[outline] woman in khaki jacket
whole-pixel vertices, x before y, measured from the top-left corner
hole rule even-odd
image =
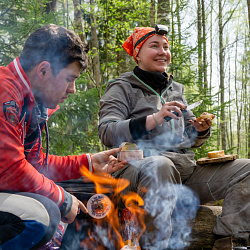
[[[146,229],[140,240],[140,244],[143,249],[162,249],[175,246],[171,223],[171,218],[173,214],[177,199],[181,184],[185,184],[181,189],[184,193],[184,187],[189,186],[199,197],[201,203],[216,200],[224,199],[223,212],[218,218],[214,233],[220,237],[225,237],[225,245],[233,238],[238,239],[242,237],[247,240],[249,235],[238,233],[243,230],[249,230],[250,207],[249,203],[250,193],[250,159],[240,159],[220,164],[216,164],[202,167],[196,164],[193,151],[189,149],[201,146],[211,135],[210,128],[213,122],[210,118],[197,121],[191,110],[186,110],[187,103],[183,95],[184,89],[183,85],[172,80],[173,76],[166,73],[166,69],[170,62],[171,58],[168,41],[166,36],[167,30],[165,26],[158,25],[154,28],[144,27],[137,27],[124,43],[123,47],[128,54],[133,57],[138,65],[132,72],[127,72],[109,82],[103,96],[100,101],[99,123],[99,137],[107,147],[117,147],[123,142],[135,143],[144,153],[144,159],[136,161],[132,161],[122,169],[112,175],[117,178],[124,178],[130,180],[130,185],[123,192],[132,191],[138,193],[144,200],[144,207],[147,214],[145,219]],[[178,249],[182,249],[186,243],[182,242]],[[196,198],[192,196],[195,211]],[[182,204],[179,200],[176,204]],[[229,243],[229,247],[224,249],[231,249]]]

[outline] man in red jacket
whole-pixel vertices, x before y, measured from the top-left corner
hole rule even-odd
[[[81,71],[87,68],[87,55],[88,50],[77,35],[63,27],[51,24],[40,28],[27,39],[20,57],[15,58],[7,67],[0,67],[0,136],[1,140],[0,147],[0,249],[22,249],[39,248],[51,239],[60,221],[71,223],[75,218],[79,209],[87,213],[87,210],[82,202],[59,186],[54,183],[70,179],[77,179],[81,177],[80,168],[85,167],[90,171],[104,171],[110,173],[114,172],[123,167],[126,162],[119,162],[113,155],[117,153],[119,149],[105,151],[91,155],[87,154],[76,156],[57,156],[48,154],[48,138],[47,139],[47,153],[42,152],[41,133],[44,128],[48,137],[47,121],[49,116],[56,110],[59,103],[63,103],[69,94],[75,94],[75,81],[79,76]]]

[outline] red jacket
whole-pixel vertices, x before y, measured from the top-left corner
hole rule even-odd
[[[32,111],[35,103],[33,95],[31,91],[31,85],[28,78],[20,65],[19,58],[17,58],[6,67],[0,67],[0,157],[0,191],[16,191],[36,193],[47,197],[54,201],[60,207],[64,201],[64,190],[53,182],[80,178],[79,168],[83,165],[89,168],[88,156],[85,154],[78,156],[61,156],[48,155],[48,171],[46,171],[45,162],[46,155],[40,150],[38,158],[36,159],[38,147],[38,137],[34,137],[32,141],[29,137],[28,142],[26,136],[30,124]],[[51,114],[54,111],[49,110]]]

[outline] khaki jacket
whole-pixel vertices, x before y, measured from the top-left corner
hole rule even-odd
[[[135,142],[139,148],[144,150],[145,156],[154,155],[164,155],[170,158],[178,165],[182,165],[195,166],[194,153],[190,148],[195,148],[201,146],[211,135],[210,130],[202,134],[198,134],[190,123],[190,121],[196,118],[190,110],[177,120],[172,120],[154,128],[138,140],[134,140],[130,134],[129,123],[132,118],[136,118],[153,114],[159,111],[164,103],[163,102],[177,101],[186,105],[188,105],[183,95],[184,90],[184,86],[174,81],[163,90],[161,96],[155,94],[149,87],[138,80],[132,72],[127,72],[114,80],[110,81],[107,85],[105,92],[100,101],[99,120],[99,136],[104,145],[111,147],[117,147],[123,142]]]

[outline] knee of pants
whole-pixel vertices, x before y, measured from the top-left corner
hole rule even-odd
[[[140,170],[142,174],[142,175],[150,177],[160,183],[170,182],[174,184],[181,183],[181,179],[179,171],[176,168],[174,164],[170,159],[163,156],[152,156],[147,158],[146,157],[145,161]]]
[[[57,205],[51,200],[46,197],[42,196],[39,201],[43,203],[44,207],[45,207],[49,217],[49,224],[47,228],[46,232],[44,236],[35,247],[35,249],[36,249],[46,244],[53,236],[60,222],[61,218],[61,214],[59,209]]]
[[[5,233],[0,234],[0,244],[2,249],[29,249],[35,246],[41,246],[51,239],[60,221],[60,213],[59,209],[53,201],[43,196],[35,194],[25,193],[0,193],[0,209],[1,213],[0,224],[0,231]]]

